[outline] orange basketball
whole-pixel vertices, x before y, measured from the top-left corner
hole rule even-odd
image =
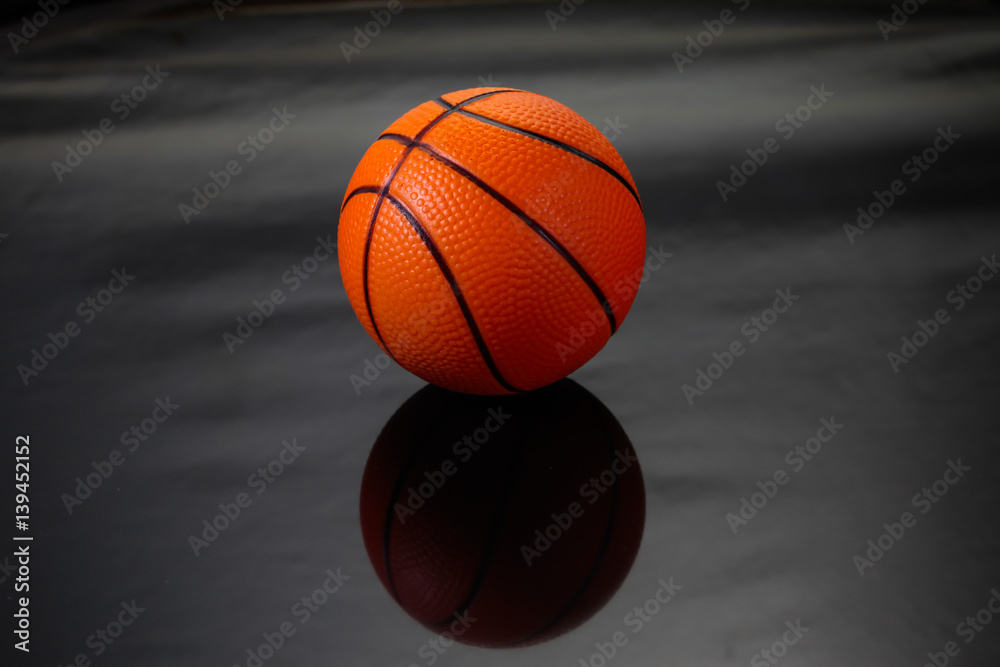
[[[645,225],[636,185],[620,156],[602,132],[566,106],[539,94],[503,88],[476,88],[447,94],[417,107],[389,126],[363,157],[350,182],[342,204],[338,238],[340,269],[350,303],[366,330],[388,355],[421,379],[451,390],[481,394],[503,394],[538,388],[559,380],[583,365],[601,349],[623,321],[635,297],[635,275],[641,274],[645,251]]]

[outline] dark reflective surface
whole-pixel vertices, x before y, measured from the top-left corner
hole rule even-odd
[[[68,665],[81,653],[96,667],[250,666],[281,643],[264,665],[471,667],[600,665],[600,646],[617,651],[609,667],[749,665],[798,622],[810,629],[781,656],[778,666],[920,667],[955,641],[954,667],[992,666],[1000,652],[1000,621],[975,621],[1000,582],[1000,469],[997,370],[1000,366],[1000,281],[983,282],[961,308],[948,297],[1000,249],[995,181],[1000,122],[998,18],[980,2],[926,4],[886,41],[876,23],[891,14],[890,2],[776,4],[755,0],[681,73],[673,57],[729,4],[585,2],[553,30],[547,18],[556,1],[461,9],[408,7],[348,64],[341,49],[372,18],[368,10],[271,13],[248,1],[221,22],[207,0],[185,13],[122,20],[107,2],[102,19],[81,30],[71,3],[21,52],[0,59],[0,380],[0,444],[8,454],[18,432],[32,436],[31,612],[36,652],[19,664]],[[336,234],[337,209],[358,159],[390,122],[426,99],[482,81],[551,95],[607,132],[633,174],[646,211],[648,243],[671,255],[641,286],[630,314],[608,345],[573,377],[609,407],[642,459],[647,521],[635,562],[616,594],[575,630],[526,648],[493,651],[456,643],[440,654],[429,631],[392,598],[370,562],[359,522],[360,483],[382,426],[424,383],[395,366],[372,368],[379,353],[348,305],[334,257],[299,282],[283,280]],[[0,636],[7,637],[13,613],[11,463],[0,466]],[[107,116],[116,127],[61,183],[51,167]],[[243,169],[188,225],[179,211],[232,159]],[[724,202],[717,185],[773,136],[781,147]],[[898,178],[907,190],[852,243],[844,230]],[[110,106],[158,64],[170,75],[123,119]],[[962,136],[915,181],[901,169],[950,126]],[[297,117],[249,163],[238,147],[285,108]],[[789,137],[774,126],[823,86],[835,94]],[[240,344],[223,339],[279,288],[285,300]],[[136,278],[101,311],[86,311],[122,267]],[[132,601],[144,611],[109,644],[100,637]],[[924,343],[895,373],[886,354],[902,350],[904,336]],[[26,387],[17,369],[44,349],[50,357]],[[926,341],[916,334],[941,308],[951,319]],[[788,289],[799,298],[774,320],[765,311]],[[702,371],[713,384],[689,404],[682,385],[695,386]],[[957,462],[970,468],[953,485],[939,482]],[[179,405],[165,421],[157,400]],[[71,321],[81,330],[66,341],[59,336]],[[730,362],[725,355],[736,341],[746,348]],[[822,419],[843,425],[830,440]]]
[[[619,423],[599,400],[570,379],[543,389],[511,397],[475,397],[428,386],[416,393],[388,421],[370,453],[361,490],[361,523],[369,558],[386,589],[403,609],[434,632],[449,632],[459,642],[488,647],[520,646],[545,641],[575,628],[596,613],[619,587],[631,567],[640,544],[645,514],[645,494],[639,461]]]

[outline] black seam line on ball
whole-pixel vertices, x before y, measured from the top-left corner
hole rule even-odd
[[[590,570],[572,598],[567,603],[549,622],[539,629],[518,640],[507,645],[522,644],[547,631],[557,623],[574,608],[586,591],[594,581],[610,547],[616,523],[619,500],[619,474],[610,488],[611,494],[608,523],[600,547]],[[614,438],[608,427],[605,416],[599,412],[599,416],[610,454],[611,465],[615,460],[617,451],[614,445]]]
[[[571,267],[584,282],[597,300],[608,320],[611,336],[617,331],[617,322],[611,304],[597,282],[582,265],[563,244],[513,202],[466,168],[442,154],[428,144],[418,143],[418,148],[452,169],[484,191],[518,217],[556,251]]]
[[[556,238],[552,236],[536,221],[531,218],[520,208],[477,176],[460,165],[443,155],[427,144],[419,143],[416,147],[440,161],[480,188],[516,215],[556,250],[586,284],[598,301],[608,320],[611,336],[617,331],[617,322],[611,305],[598,284],[579,262]],[[388,133],[379,138],[391,139],[408,146],[414,145],[413,140],[403,135]]]
[[[587,161],[607,172],[617,180],[627,189],[642,211],[642,204],[636,191],[624,176],[612,167],[595,156],[564,142],[530,130],[524,129],[468,110],[458,109],[457,111],[465,116],[477,119],[482,122],[523,135],[528,136],[563,150]]]
[[[526,92],[519,89],[501,89],[499,90],[495,90],[488,93],[481,93],[456,104],[453,104],[445,100],[442,95],[437,98],[432,102],[451,110],[463,106],[468,103],[482,98],[482,97],[498,93],[509,92]]]
[[[394,359],[396,359],[384,340],[374,316],[370,295],[369,282],[370,251],[375,228],[384,201],[389,191],[390,186],[413,149],[414,145],[410,145],[405,148],[380,189],[367,227],[363,259],[363,288],[367,310],[372,326],[383,349]],[[426,134],[436,125],[452,113],[459,111],[461,107],[474,101],[488,97],[501,92],[510,92],[507,90],[496,90],[473,96],[445,111],[427,123],[414,137],[414,142],[419,143]]]
[[[432,255],[439,269],[448,283],[456,298],[483,359],[494,378],[503,388],[511,392],[522,391],[510,384],[500,372],[492,356],[460,287],[455,277],[440,251],[426,230],[416,217],[401,201],[391,194],[385,196],[408,221]]]
[[[378,140],[388,139],[396,141],[400,143],[405,146],[409,146],[413,142],[412,138],[402,134],[386,132],[382,134],[378,137]]]
[[[376,185],[364,185],[356,188],[349,193],[345,199],[341,209],[342,213],[346,206],[354,196],[366,193],[377,194],[381,191],[381,187]]]

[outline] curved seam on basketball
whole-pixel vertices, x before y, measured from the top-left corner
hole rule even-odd
[[[468,326],[483,359],[494,378],[504,389],[513,392],[522,391],[508,382],[500,372],[492,356],[459,285],[455,277],[440,251],[426,230],[411,211],[397,198],[388,193],[386,197],[409,222],[431,254],[442,274],[448,283],[466,320]]]
[[[341,214],[346,207],[346,206],[353,197],[360,194],[368,193],[377,194],[381,190],[380,186],[374,185],[365,185],[363,186],[359,186],[349,193],[345,199],[341,209]]]
[[[635,200],[641,211],[643,207],[637,192],[624,176],[612,167],[598,158],[572,145],[536,132],[522,128],[464,109],[456,110],[463,115],[477,119],[488,124],[533,138],[556,147],[591,163],[610,174],[626,188]]]
[[[421,142],[417,144],[417,148],[432,156],[481,189],[518,217],[533,231],[554,249],[570,266],[586,285],[597,300],[607,318],[611,336],[617,331],[617,322],[611,303],[597,282],[569,250],[552,234],[539,223],[528,215],[516,204],[469,170],[445,156],[429,145]]]
[[[368,315],[378,339],[390,357],[395,358],[382,336],[381,332],[375,320],[370,296],[369,283],[369,259],[372,240],[383,202],[393,181],[413,148],[411,144],[405,148],[390,172],[378,195],[367,227],[363,259],[363,288]],[[430,121],[415,136],[413,140],[419,142],[426,133],[450,114],[460,110],[462,106],[476,100],[485,98],[501,92],[511,92],[508,90],[498,90],[475,95],[469,98],[440,114]]]
[[[395,140],[401,142],[404,146],[408,146],[412,142],[411,138],[403,134],[386,132],[382,134],[378,137],[378,140],[389,139]]]
[[[440,153],[430,145],[420,142],[416,147],[440,161],[477,186],[516,215],[531,229],[552,247],[571,267],[584,282],[594,295],[607,318],[611,335],[617,332],[617,321],[610,302],[596,281],[570,252],[559,241],[515,204],[480,178],[460,165]],[[390,133],[381,136],[408,145],[414,144],[413,140],[403,135]]]
[[[486,94],[480,93],[460,102],[456,104],[453,104],[445,100],[443,96],[436,98],[433,102],[443,106],[448,109],[455,109],[456,107],[460,107]],[[519,89],[498,89],[500,90],[491,91],[489,95],[508,92],[527,92]]]

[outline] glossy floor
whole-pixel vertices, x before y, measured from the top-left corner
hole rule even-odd
[[[719,17],[719,8],[586,3],[559,22],[553,2],[473,9],[404,9],[356,54],[345,48],[372,17],[367,11],[280,14],[249,6],[219,18],[208,8],[70,30],[57,24],[0,64],[2,190],[3,438],[31,434],[32,659],[68,666],[80,653],[97,665],[254,665],[364,665],[921,665],[951,647],[954,665],[986,665],[1000,653],[1000,621],[988,607],[1000,584],[996,375],[1000,353],[1000,281],[992,280],[1000,238],[994,193],[998,131],[997,20],[970,4],[966,14],[942,16],[927,7],[885,40],[877,23],[891,8],[854,13],[734,5],[721,34],[698,36]],[[485,81],[556,97],[608,132],[634,175],[646,210],[650,251],[670,255],[650,272],[623,327],[602,352],[573,377],[583,402],[557,397],[559,420],[537,419],[538,404],[519,399],[537,432],[508,440],[537,443],[534,466],[503,459],[502,438],[486,438],[478,478],[431,492],[423,515],[385,514],[386,495],[372,495],[373,522],[400,520],[393,537],[429,554],[420,566],[400,562],[390,586],[410,597],[397,605],[379,576],[380,531],[362,528],[362,485],[371,449],[387,421],[424,383],[383,360],[347,304],[335,259],[325,259],[348,178],[367,146],[392,120],[422,101]],[[424,624],[467,602],[456,588],[490,583],[493,599],[463,636],[509,643],[546,629],[576,629],[528,648],[486,649],[440,641]],[[467,425],[474,441],[492,406],[430,402],[446,443]],[[279,288],[286,299],[238,344],[237,323]],[[604,480],[621,498],[584,487],[630,453],[613,424],[625,432],[639,464]],[[534,530],[558,539],[529,545],[547,577],[510,574]],[[241,168],[200,211],[195,196],[232,161]],[[493,545],[495,569],[476,570],[453,553]],[[498,484],[497,470],[520,469],[536,487]],[[520,522],[501,531],[492,512],[510,505]],[[258,147],[246,139],[273,123],[283,129]],[[425,459],[431,485],[446,462],[440,457]],[[24,376],[36,349],[51,357]],[[65,147],[95,143],[77,162]]]

